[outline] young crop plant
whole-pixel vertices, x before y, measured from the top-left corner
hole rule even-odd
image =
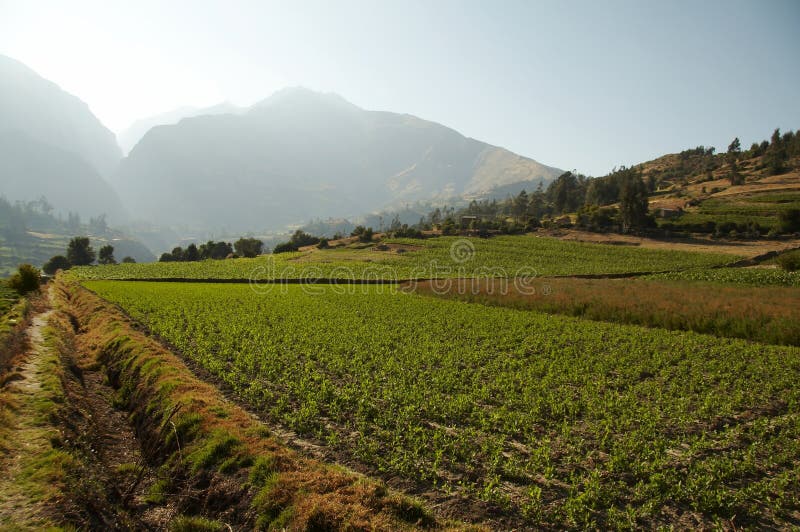
[[[416,295],[380,285],[346,290],[331,284],[309,288],[296,284],[258,293],[246,285],[93,281],[85,286],[118,305],[195,362],[228,384],[238,395],[272,421],[364,464],[378,474],[398,476],[487,504],[529,526],[589,527],[658,526],[680,515],[694,515],[694,525],[708,527],[724,522],[740,526],[788,526],[797,510],[800,485],[800,350],[690,333],[597,322]]]

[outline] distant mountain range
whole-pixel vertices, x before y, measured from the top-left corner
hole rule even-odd
[[[266,228],[301,222],[313,216],[337,216],[359,214],[392,204],[480,195],[513,184],[534,188],[539,181],[548,182],[562,172],[500,148],[466,137],[442,125],[405,114],[366,111],[333,94],[323,94],[300,88],[285,89],[245,110],[224,114],[196,116],[150,129],[121,164],[115,182],[132,213],[167,226],[189,226],[218,231],[240,231]]]
[[[229,234],[275,229],[321,217],[352,216],[417,202],[440,202],[503,194],[548,183],[562,171],[463,135],[442,125],[405,114],[364,110],[336,95],[295,88],[281,90],[257,104],[243,109],[227,103],[207,108],[184,108],[138,121],[120,135],[120,141],[130,153],[124,158],[113,134],[91,113],[87,105],[15,60],[0,55],[0,194],[11,200],[31,201],[45,195],[56,213],[78,212],[84,219],[104,213],[113,225],[146,222],[148,227],[161,227],[170,240],[175,236]]]

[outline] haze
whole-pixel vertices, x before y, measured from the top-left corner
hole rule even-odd
[[[796,95],[799,84],[800,3],[792,1],[754,2],[427,2],[81,2],[1,1],[0,6],[0,52],[20,60],[88,103],[92,111],[112,130],[119,132],[138,119],[186,105],[204,106],[226,101],[245,106],[289,85],[337,93],[363,108],[410,113],[443,123],[463,133],[554,165],[599,176],[619,164],[630,164],[699,144],[724,148],[735,133],[747,146],[776,127],[795,128],[800,121]]]

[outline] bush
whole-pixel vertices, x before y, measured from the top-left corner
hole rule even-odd
[[[274,254],[297,251],[298,247],[291,242],[283,242],[285,243],[280,243],[275,246],[272,251],[273,255]]]
[[[40,273],[38,269],[29,264],[22,264],[19,267],[17,272],[8,281],[10,287],[21,295],[24,295],[39,289],[40,283]]]
[[[250,258],[256,257],[262,253],[263,247],[263,241],[253,238],[241,238],[233,244],[237,255]]]
[[[67,270],[72,266],[66,257],[61,255],[54,256],[44,264],[42,269],[45,273],[49,275],[53,275],[59,270]]]
[[[796,271],[800,270],[800,250],[797,250],[782,254],[778,256],[777,261],[778,265],[783,269],[787,271]]]
[[[324,238],[320,238],[320,240],[316,247],[319,249],[325,249],[329,248],[329,243],[328,239],[323,237]]]
[[[800,209],[789,209],[779,214],[779,223],[782,231],[788,233],[800,231]]]

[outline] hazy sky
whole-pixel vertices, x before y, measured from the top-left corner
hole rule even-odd
[[[744,145],[768,137],[774,128],[800,129],[800,1],[560,1],[550,2],[410,0],[334,1],[150,1],[0,0],[0,53],[14,57],[85,101],[108,127],[118,132],[137,119],[184,105],[209,105],[225,100],[242,105],[262,99],[281,87],[300,85],[326,92],[335,92],[363,108],[411,113],[450,126],[462,133],[559,167],[600,176],[616,165],[637,163],[664,153],[704,144],[722,149],[738,134]]]

